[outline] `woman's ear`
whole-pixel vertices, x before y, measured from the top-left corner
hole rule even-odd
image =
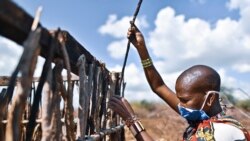
[[[207,105],[211,107],[215,99],[216,95],[214,94],[210,94],[208,98],[208,100]]]

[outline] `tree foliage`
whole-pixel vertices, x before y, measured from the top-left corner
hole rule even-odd
[[[233,96],[234,89],[232,88],[227,87],[223,86],[221,88],[221,94],[227,97],[227,98],[232,104],[237,106],[238,107],[243,109],[246,110],[250,111],[250,99],[246,99],[242,100],[238,99]]]

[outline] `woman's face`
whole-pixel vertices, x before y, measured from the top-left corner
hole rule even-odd
[[[180,104],[180,105],[187,108],[194,109],[198,110],[201,109],[203,103],[205,99],[206,93],[200,86],[199,83],[202,83],[198,81],[189,81],[188,83],[185,81],[180,81],[176,83],[176,93],[178,100],[179,98]]]
[[[181,92],[176,92],[178,98],[180,102],[180,105],[187,108],[198,110],[200,110],[204,102],[205,98],[205,93],[198,92],[184,91],[179,91]]]

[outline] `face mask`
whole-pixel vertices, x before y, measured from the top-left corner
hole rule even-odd
[[[201,108],[199,109],[201,110],[196,110],[184,107],[179,104],[178,103],[178,108],[181,115],[181,116],[185,118],[189,123],[194,122],[205,120],[209,119],[210,117],[206,114],[204,110],[202,110],[206,102],[208,96],[212,93],[220,94],[218,93],[220,92],[214,91],[209,91],[206,93],[206,97],[203,103]]]

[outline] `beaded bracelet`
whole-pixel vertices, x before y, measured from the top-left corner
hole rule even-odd
[[[152,58],[148,58],[146,59],[141,61],[143,68],[145,68],[149,67],[153,65],[153,63],[151,59]]]

